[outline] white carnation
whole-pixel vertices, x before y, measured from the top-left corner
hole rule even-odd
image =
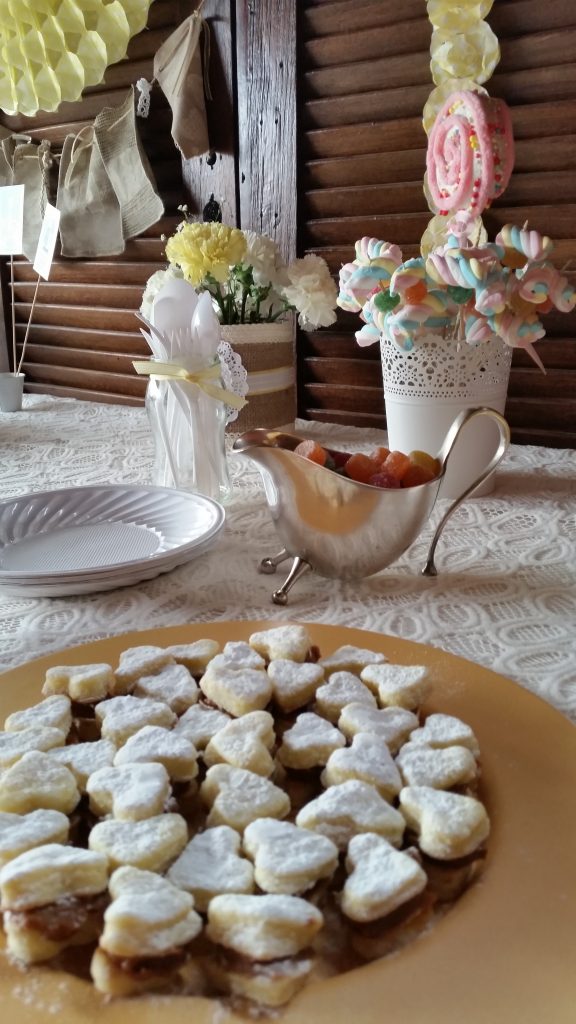
[[[166,269],[157,271],[149,278],[146,284],[141,303],[140,312],[147,319],[151,321],[153,302],[166,282],[171,279],[183,279],[183,274],[179,267],[171,264]]]
[[[328,326],[335,322],[336,318],[335,310],[337,295],[336,285],[324,260],[317,255],[311,254],[293,262],[287,269],[289,284],[282,288],[282,294],[288,304],[295,308],[299,314],[298,322],[301,328],[308,330],[321,326]]]
[[[280,261],[278,246],[272,239],[265,235],[260,235],[252,231],[243,231],[247,245],[247,250],[243,258],[243,263],[252,267],[254,280],[257,285],[264,286],[276,280],[278,265]]]

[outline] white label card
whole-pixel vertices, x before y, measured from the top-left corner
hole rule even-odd
[[[57,239],[60,219],[60,211],[51,205],[47,204],[45,211],[37,247],[33,268],[38,274],[46,280],[48,279],[53,259],[54,251]]]
[[[23,250],[23,225],[24,195],[25,187],[23,183],[18,185],[4,186],[0,187],[0,255],[20,255]]]

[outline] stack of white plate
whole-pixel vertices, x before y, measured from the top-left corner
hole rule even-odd
[[[219,503],[202,495],[163,487],[111,485],[107,486],[85,486],[27,494],[0,502],[0,593],[31,597],[75,595],[114,589],[153,578],[193,559],[213,545],[224,526],[225,512]]]

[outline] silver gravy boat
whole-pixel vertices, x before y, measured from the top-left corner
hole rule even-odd
[[[462,411],[454,420],[437,455],[441,467],[439,475],[427,483],[403,489],[385,489],[354,481],[295,453],[294,449],[305,438],[293,434],[261,429],[250,430],[236,439],[232,450],[245,454],[257,464],[262,477],[266,498],[277,533],[283,546],[279,553],[262,561],[258,571],[273,574],[278,565],[292,557],[293,562],[285,581],[272,595],[273,603],[286,605],[289,591],[305,572],[311,569],[327,578],[358,579],[373,575],[397,560],[417,537],[432,512],[453,450],[461,431],[480,415],[492,418],[499,428],[500,440],[496,451],[482,472],[450,505],[436,528],[422,572],[425,576],[437,576],[434,558],[437,543],[449,518],[464,500],[484,481],[500,462],[510,441],[509,426],[501,414],[490,408],[480,407]]]

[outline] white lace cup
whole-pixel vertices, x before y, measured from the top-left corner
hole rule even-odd
[[[389,448],[407,453],[414,450],[423,450],[434,455],[438,452],[453,421],[462,410],[477,407],[490,407],[504,414],[512,355],[512,349],[495,337],[488,342],[474,347],[437,334],[421,337],[410,352],[402,352],[390,339],[381,338],[381,353]],[[499,433],[495,423],[485,417],[478,417],[463,430],[451,455],[439,496],[443,498],[455,498],[474,482],[488,464],[499,443]],[[495,484],[493,474],[474,492],[475,496],[489,493]]]

